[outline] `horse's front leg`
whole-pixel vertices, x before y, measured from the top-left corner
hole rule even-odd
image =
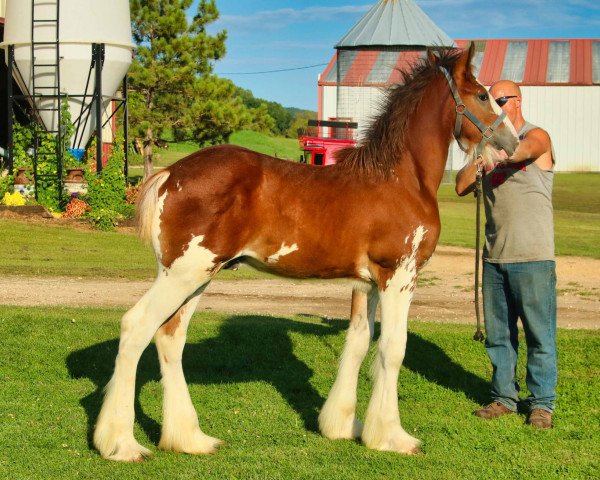
[[[359,369],[368,351],[370,342],[373,336],[374,319],[378,301],[378,288],[372,287],[368,293],[364,289],[357,288],[353,289],[350,323],[343,352],[340,361],[337,378],[323,407],[319,417],[319,425],[321,433],[329,439],[353,439],[361,437],[363,425],[356,416],[357,388]]]
[[[412,261],[401,265],[384,288],[379,291],[381,303],[381,333],[378,345],[378,351],[374,366],[374,386],[366,415],[362,438],[363,443],[370,448],[407,454],[414,454],[419,452],[420,441],[411,436],[402,428],[399,415],[397,387],[399,370],[403,361],[406,348],[408,312],[416,280],[416,270]]]

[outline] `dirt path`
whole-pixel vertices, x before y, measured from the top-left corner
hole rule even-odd
[[[314,314],[337,318],[348,318],[351,283],[342,281],[325,282],[321,281],[255,280],[221,281],[217,278],[205,291],[199,309],[231,313],[249,313],[279,315]],[[473,282],[474,261],[472,250],[440,246],[422,273],[410,313],[411,319],[456,323],[474,323]],[[5,277],[0,279],[0,304],[22,305],[115,306],[131,306],[148,289],[151,281],[98,280],[66,278],[43,278]],[[573,328],[600,329],[600,260],[574,257],[561,257],[557,259],[559,327]]]

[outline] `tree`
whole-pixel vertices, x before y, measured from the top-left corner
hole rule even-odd
[[[294,117],[286,136],[290,138],[298,138],[298,130],[306,130],[308,124],[308,120],[317,119],[318,116],[316,112],[305,110],[297,110]]]
[[[152,157],[153,147],[162,134],[167,130],[178,136],[182,136],[182,132],[198,131],[202,126],[194,124],[194,117],[190,113],[190,102],[202,81],[216,82],[210,75],[213,69],[213,62],[223,57],[225,52],[226,31],[221,31],[212,36],[207,33],[206,26],[218,19],[219,14],[214,0],[200,0],[197,11],[190,23],[186,14],[193,0],[131,0],[132,32],[137,48],[129,74],[130,86],[130,118],[134,135],[143,139],[144,173],[146,177],[152,173]]]
[[[237,88],[232,81],[214,76],[208,76],[195,84],[189,112],[190,117],[194,119],[188,128],[179,130],[176,134],[176,139],[181,140],[192,138],[202,146],[227,142],[232,133],[244,128],[248,128],[259,131],[269,131],[273,125],[273,119],[269,116],[265,105],[260,105],[256,108],[248,108],[237,95]]]
[[[262,112],[266,107],[266,113],[273,119],[273,124],[270,128],[270,132],[276,135],[286,135],[293,120],[293,116],[287,109],[277,102],[269,101],[254,97],[251,91],[240,87],[237,87],[237,94],[248,108],[253,109],[258,109]]]

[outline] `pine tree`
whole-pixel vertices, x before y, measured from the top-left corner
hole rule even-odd
[[[196,104],[195,93],[200,82],[221,80],[211,75],[214,62],[225,55],[226,30],[212,35],[207,34],[206,26],[218,19],[219,14],[214,0],[200,0],[195,17],[189,22],[186,12],[192,4],[192,0],[131,0],[132,32],[137,47],[130,71],[130,119],[134,135],[143,139],[144,173],[148,177],[152,172],[152,162],[153,148],[159,138],[168,130],[177,138],[182,136],[184,132],[202,131],[202,125],[195,124],[192,105]],[[207,143],[203,137],[199,143]]]

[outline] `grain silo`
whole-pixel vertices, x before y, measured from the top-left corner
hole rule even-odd
[[[411,68],[417,60],[423,56],[427,48],[440,49],[456,47],[454,41],[445,33],[411,0],[380,0],[365,15],[335,46],[336,52],[318,81],[319,95],[319,118],[325,120],[337,120],[358,122],[359,138],[360,132],[364,131],[375,114],[386,87],[396,84],[401,80],[401,71]]]
[[[83,148],[98,125],[104,123],[106,117],[111,115],[113,97],[120,86],[131,64],[132,56],[131,26],[128,0],[6,0],[3,47],[7,64],[31,111],[34,118],[50,132],[59,134],[60,106],[64,98],[68,99],[68,108],[77,133],[70,139],[70,145],[75,148]],[[59,176],[61,167],[59,158],[58,165]]]

